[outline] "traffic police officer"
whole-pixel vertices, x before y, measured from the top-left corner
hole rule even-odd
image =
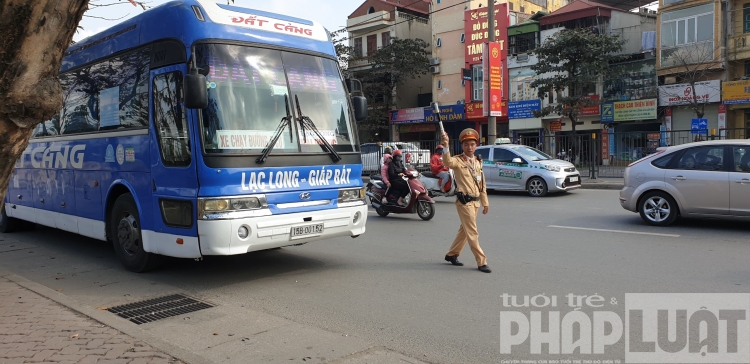
[[[449,149],[444,148],[443,162],[447,167],[453,170],[457,186],[457,200],[455,204],[461,223],[458,233],[449,251],[445,256],[445,260],[456,266],[464,266],[457,259],[467,242],[476,260],[479,270],[486,273],[490,273],[491,269],[487,266],[486,257],[479,245],[476,219],[481,202],[483,209],[483,214],[487,214],[489,210],[489,204],[486,189],[486,183],[482,169],[482,161],[473,155],[479,143],[479,135],[474,129],[468,128],[460,133],[459,138],[463,151],[461,155],[451,156]],[[447,134],[442,132],[442,145],[448,145],[449,139]]]

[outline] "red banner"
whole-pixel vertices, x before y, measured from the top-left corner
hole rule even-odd
[[[478,9],[465,11],[465,45],[465,68],[470,69],[475,65],[483,65],[483,55],[486,51],[485,47],[489,40],[488,8],[484,7]],[[507,3],[494,5],[495,19],[495,31],[496,47],[498,47],[499,69],[501,89],[498,99],[502,100],[508,93],[508,83],[504,80],[508,80],[507,57],[507,51],[506,42],[508,38],[509,14]],[[468,107],[470,101],[482,101],[474,99],[473,88],[469,82],[464,89]],[[497,117],[497,112],[501,112],[503,116],[507,116],[507,102],[504,107],[501,100],[501,107],[505,110],[492,110]],[[491,76],[489,68],[485,67],[484,72],[485,79]],[[484,88],[485,92],[489,88],[489,84],[485,83]],[[473,118],[481,118],[488,114],[481,114]],[[467,108],[467,119],[471,118]],[[488,101],[488,96],[483,98]],[[490,57],[484,57],[485,60]]]
[[[601,137],[601,150],[602,160],[606,160],[609,159],[609,135],[608,130],[602,130]]]
[[[504,94],[503,60],[501,57],[501,47],[499,43],[495,42],[489,42],[484,46],[483,55],[483,61],[484,77],[487,81],[484,88],[484,105],[483,103],[484,116],[503,116],[502,106],[502,102]]]

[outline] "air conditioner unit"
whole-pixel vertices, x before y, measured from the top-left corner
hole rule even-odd
[[[529,55],[525,53],[523,54],[518,54],[516,58],[517,62],[524,62],[529,60]]]
[[[431,73],[436,74],[440,72],[440,70],[439,66],[431,66],[429,69],[429,70]]]
[[[676,77],[677,76],[669,76],[664,78],[664,84],[675,84],[677,82]]]
[[[433,66],[441,64],[440,63],[440,58],[436,57],[437,58],[430,58],[429,61],[429,65]]]
[[[457,100],[456,104],[460,105],[465,103],[465,99],[461,99]]]

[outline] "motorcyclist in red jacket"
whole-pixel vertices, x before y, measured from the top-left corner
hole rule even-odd
[[[432,173],[440,179],[441,187],[445,192],[448,188],[448,184],[450,180],[449,168],[448,168],[443,164],[442,157],[444,147],[441,145],[437,145],[435,152],[431,157],[431,161],[430,164]]]

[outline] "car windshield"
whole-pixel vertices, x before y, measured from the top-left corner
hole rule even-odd
[[[287,116],[286,101],[295,117],[298,100],[302,114],[309,117],[326,140],[339,152],[356,152],[359,148],[352,123],[353,119],[342,77],[335,60],[297,53],[235,45],[204,44],[196,47],[198,67],[208,69],[207,82],[209,106],[202,110],[202,139],[206,153],[260,153],[272,138],[283,117]],[[296,121],[291,130],[287,128],[275,145],[272,154],[322,152],[315,135],[310,129],[303,133]]]
[[[523,157],[533,161],[546,160],[550,160],[554,158],[534,148],[525,146],[518,146],[510,148],[515,152]]]

